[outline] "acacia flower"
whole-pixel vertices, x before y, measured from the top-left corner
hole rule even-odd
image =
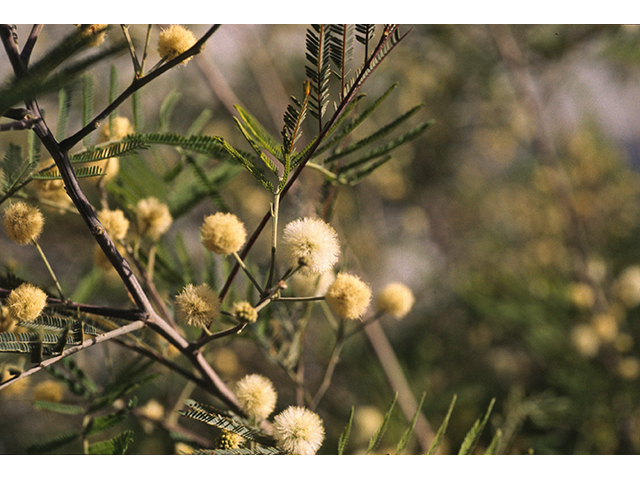
[[[42,231],[44,223],[44,218],[40,211],[37,207],[31,206],[23,202],[16,202],[8,207],[4,213],[4,225],[9,238],[19,244],[24,245],[38,239]]]
[[[2,306],[0,308],[0,332],[8,332],[12,331],[15,325],[15,321],[9,313],[9,308]]]
[[[304,275],[321,274],[332,268],[338,260],[340,253],[340,247],[337,234],[333,228],[322,220],[315,218],[304,218],[291,221],[284,229],[282,239],[287,257],[292,267],[303,266],[298,272]]]
[[[45,401],[55,403],[59,403],[63,399],[64,393],[64,388],[62,384],[55,380],[45,380],[37,385],[33,393],[33,401]]]
[[[291,454],[300,455],[310,455],[315,454],[320,447],[324,439],[325,434],[322,420],[317,414],[303,407],[294,406],[290,406],[274,418],[273,423],[274,436],[278,446]]]
[[[106,33],[106,28],[109,24],[83,24],[77,26],[82,37],[94,37],[88,44],[88,46],[93,47],[99,46],[105,41]]]
[[[109,236],[115,240],[123,240],[127,233],[129,226],[129,222],[124,215],[123,211],[119,209],[113,210],[103,209],[98,214],[98,218],[107,232]]]
[[[396,282],[388,285],[381,291],[378,294],[376,298],[376,306],[378,311],[389,314],[397,319],[403,318],[411,309],[414,303],[415,299],[411,290],[405,285],[402,283]]]
[[[218,315],[220,302],[217,294],[206,284],[195,286],[189,283],[175,299],[176,309],[176,316],[178,321],[199,327],[205,327],[211,324]]]
[[[117,141],[122,139],[128,135],[133,134],[135,130],[129,119],[123,116],[117,116],[102,125],[99,132],[98,139],[99,143],[110,141]]]
[[[13,317],[24,322],[32,322],[40,315],[46,304],[47,297],[46,293],[37,287],[27,283],[23,283],[8,294],[7,299],[7,305],[9,309],[9,314]]]
[[[149,197],[138,202],[136,208],[136,216],[138,228],[141,234],[149,236],[152,240],[157,241],[170,227],[173,221],[167,205],[161,202],[156,197]]]
[[[242,378],[236,385],[235,392],[241,407],[248,416],[255,419],[265,419],[272,413],[275,408],[277,399],[277,394],[271,381],[267,378],[258,374],[250,374]]]
[[[371,298],[371,289],[357,276],[345,273],[339,273],[336,277],[336,279],[329,287],[325,295],[325,299],[332,309],[340,316],[346,319],[351,320],[357,319],[365,313],[369,305]]]
[[[205,248],[218,254],[222,254],[226,255],[237,252],[242,246],[246,239],[246,230],[243,223],[234,214],[218,212],[205,218],[200,230],[202,243]]]
[[[196,37],[191,31],[180,25],[171,25],[169,28],[162,29],[158,37],[158,53],[165,61],[169,61],[181,54],[193,46],[196,42]],[[190,57],[180,63],[185,64],[192,58]]]
[[[257,321],[258,314],[255,308],[248,302],[244,301],[234,303],[231,313],[236,317],[236,319],[242,323],[253,323]]]

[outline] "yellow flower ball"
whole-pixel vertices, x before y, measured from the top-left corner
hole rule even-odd
[[[398,282],[387,285],[382,291],[380,291],[376,298],[376,306],[379,311],[390,315],[397,319],[403,318],[411,309],[415,300],[413,293],[407,286]]]
[[[165,61],[169,61],[181,54],[193,46],[196,42],[196,37],[191,31],[180,25],[171,25],[169,28],[162,29],[158,37],[158,53]],[[190,57],[180,63],[185,64],[192,58]]]
[[[206,327],[212,323],[218,315],[220,303],[217,295],[207,284],[203,284],[196,286],[188,284],[175,299],[177,321],[198,327]]]
[[[18,287],[11,291],[7,297],[7,305],[9,309],[9,314],[13,317],[24,322],[31,322],[39,316],[46,305],[47,294],[39,288],[27,283],[23,283]]]
[[[205,218],[200,231],[203,246],[214,253],[227,255],[239,251],[246,239],[246,230],[243,223],[234,215],[230,213],[223,213],[219,212]]]
[[[335,281],[330,285],[325,295],[326,302],[340,317],[350,320],[354,320],[360,318],[366,311],[370,303],[372,294],[370,287],[356,276],[345,273],[339,273],[336,277]]]
[[[44,218],[39,209],[20,201],[9,206],[4,213],[4,224],[7,235],[10,239],[21,245],[29,243],[37,239],[41,234],[44,224]]]

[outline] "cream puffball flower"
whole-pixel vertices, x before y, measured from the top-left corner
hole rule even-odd
[[[287,257],[292,267],[303,266],[298,272],[304,275],[321,274],[332,268],[339,259],[340,247],[337,234],[333,228],[322,220],[315,218],[303,218],[291,222],[284,228],[282,240]]]
[[[235,392],[241,407],[245,413],[252,418],[257,419],[265,419],[272,413],[275,408],[277,399],[277,394],[271,381],[267,378],[261,375],[255,374],[250,374],[242,378],[237,384],[235,388]]]
[[[215,319],[219,312],[220,301],[217,295],[207,284],[203,284],[196,286],[188,284],[175,299],[176,315],[178,322],[186,323],[200,328],[209,326]]]
[[[123,211],[119,209],[113,210],[103,209],[98,214],[98,218],[107,232],[109,236],[115,240],[123,240],[128,232],[129,222],[124,215]]]
[[[173,221],[167,205],[159,201],[157,198],[149,197],[138,202],[136,208],[136,215],[137,223],[140,234],[145,235],[156,241],[169,229]]]
[[[215,253],[227,255],[237,252],[245,242],[246,238],[246,230],[243,223],[234,214],[218,212],[205,218],[200,230],[202,243],[205,248]]]
[[[162,29],[158,37],[158,53],[164,60],[168,61],[183,53],[190,48],[196,43],[196,37],[191,31],[180,25],[172,25],[166,29]],[[191,57],[180,63],[186,64],[190,59]]]
[[[39,288],[27,283],[23,283],[18,287],[11,291],[7,297],[7,305],[11,316],[18,320],[25,322],[31,322],[39,316],[46,305],[47,294]]]
[[[329,287],[325,295],[325,299],[332,309],[340,316],[349,320],[354,320],[360,318],[366,311],[370,303],[372,293],[370,287],[361,280],[357,276],[345,273],[339,273],[336,277],[336,279]]]
[[[122,139],[128,135],[133,134],[135,131],[133,126],[127,117],[117,116],[106,122],[101,126],[98,137],[99,137],[99,143],[110,141],[117,141]]]
[[[376,295],[376,306],[378,311],[389,314],[397,319],[403,318],[411,309],[415,301],[412,291],[402,283],[396,282],[388,285]]]
[[[44,223],[44,218],[39,209],[22,202],[16,202],[8,207],[4,213],[4,224],[6,231],[8,237],[17,243],[23,245],[38,239],[42,231]]]
[[[296,406],[291,406],[276,416],[273,421],[273,433],[278,446],[291,454],[300,455],[311,455],[315,454],[322,444],[325,434],[322,420],[317,414],[305,408]]]

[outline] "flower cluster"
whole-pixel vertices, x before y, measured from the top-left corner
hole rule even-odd
[[[227,255],[237,252],[245,242],[246,238],[246,230],[243,223],[234,215],[230,213],[223,213],[219,212],[205,218],[200,230],[202,243],[205,248],[217,254]]]
[[[138,202],[136,208],[136,218],[139,231],[141,235],[146,235],[154,241],[157,241],[162,235],[168,231],[173,221],[167,205],[161,202],[156,197],[149,197]]]
[[[403,318],[411,309],[415,300],[413,293],[407,286],[399,282],[395,282],[388,285],[381,291],[378,294],[376,298],[376,306],[379,311],[390,315],[397,319]]]
[[[161,30],[158,39],[158,53],[160,57],[167,61],[171,60],[186,51],[196,43],[196,37],[191,31],[180,25],[172,25],[169,27]],[[189,57],[180,63],[185,64],[191,59]]]
[[[21,245],[27,244],[39,238],[43,228],[44,222],[44,218],[38,208],[29,205],[23,202],[16,202],[8,207],[4,213],[4,224],[7,235],[10,239]]]
[[[332,268],[339,259],[340,247],[337,234],[333,228],[321,219],[303,218],[289,223],[284,229],[282,239],[288,261],[292,267],[301,267],[299,273],[308,276],[314,274],[321,274]]]
[[[330,285],[325,295],[325,299],[332,309],[341,317],[348,320],[352,320],[359,319],[366,311],[370,303],[372,294],[370,287],[361,280],[357,276],[345,273],[339,273],[336,277],[335,281]]]
[[[176,313],[176,317],[179,322],[186,323],[200,328],[209,326],[218,316],[220,303],[218,296],[207,284],[203,284],[196,286],[189,284],[175,297]]]
[[[321,446],[324,439],[325,433],[322,420],[317,414],[305,408],[296,406],[291,406],[276,416],[273,421],[273,432],[278,446],[291,454],[298,455],[312,455],[316,453]]]
[[[27,283],[23,283],[18,287],[11,291],[7,297],[7,305],[11,316],[20,321],[27,322],[31,322],[39,316],[46,305],[47,294],[39,288]]]
[[[275,408],[277,399],[277,394],[271,381],[267,378],[261,375],[255,374],[250,374],[242,378],[237,384],[235,388],[235,392],[242,409],[250,417],[256,419],[265,419],[272,413]]]
[[[257,321],[258,314],[255,308],[248,302],[244,301],[234,303],[231,313],[235,316],[238,321],[242,323],[253,323]]]

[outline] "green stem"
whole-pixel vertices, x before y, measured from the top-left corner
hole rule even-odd
[[[52,268],[45,255],[38,242],[34,239],[32,242],[38,251],[39,254],[44,262],[49,273],[55,283],[57,289],[61,299],[65,299],[62,289],[58,280]]]

